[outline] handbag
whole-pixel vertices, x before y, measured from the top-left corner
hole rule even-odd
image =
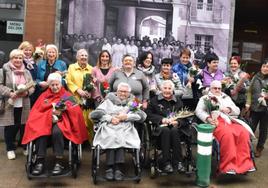
[[[0,96],[0,115],[4,114],[5,112],[5,98],[2,94],[2,96]],[[6,83],[6,72],[2,67],[3,77],[3,85],[7,84]]]

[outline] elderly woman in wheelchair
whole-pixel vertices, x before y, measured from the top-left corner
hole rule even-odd
[[[247,124],[241,120],[236,118],[240,114],[240,110],[234,103],[230,97],[221,91],[222,87],[221,82],[214,80],[211,84],[209,93],[205,96],[201,97],[196,108],[196,116],[202,121],[210,124],[216,126],[213,133],[215,140],[219,143],[220,157],[220,162],[218,171],[223,174],[244,174],[248,172],[252,172],[256,170],[254,162],[251,156],[251,144],[250,135],[254,136],[253,132]]]
[[[54,152],[56,159],[54,167],[52,171],[52,175],[60,175],[63,173],[64,169],[62,162],[64,150],[64,138],[65,138],[71,141],[75,144],[80,144],[87,139],[87,133],[85,124],[83,118],[82,112],[79,106],[71,95],[71,94],[64,89],[61,84],[62,78],[60,74],[56,73],[51,73],[48,77],[49,88],[41,94],[32,109],[28,118],[25,129],[25,132],[22,143],[27,144],[34,141],[37,152],[37,158],[35,164],[31,170],[31,174],[36,176],[43,174],[44,170],[44,166],[46,153],[47,144],[50,136],[52,137],[52,143]]]
[[[147,120],[153,124],[154,128],[153,135],[157,137],[157,141],[160,141],[160,150],[162,150],[162,157],[160,161],[160,166],[162,166],[162,171],[166,173],[171,173],[175,170],[181,172],[185,172],[185,167],[183,164],[183,160],[181,148],[181,143],[180,145],[181,140],[182,130],[187,132],[189,127],[184,119],[180,119],[174,118],[174,113],[177,112],[183,108],[183,104],[180,98],[174,95],[174,86],[173,82],[169,80],[164,80],[161,85],[161,93],[153,98],[152,98],[146,111],[147,115]],[[169,151],[172,149],[172,152]]]
[[[139,108],[139,104],[137,100],[134,96],[130,94],[131,90],[130,86],[126,83],[121,82],[118,86],[116,93],[109,93],[103,103],[98,106],[90,115],[93,120],[98,122],[98,127],[94,137],[93,143],[93,147],[99,147],[106,151],[106,162],[107,166],[105,178],[108,180],[123,180],[124,176],[122,169],[124,162],[124,148],[140,149],[140,139],[137,131],[134,126],[134,122],[142,122],[146,119],[146,114]]]

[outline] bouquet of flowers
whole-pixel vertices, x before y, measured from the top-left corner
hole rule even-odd
[[[100,86],[101,95],[104,97],[108,94],[110,90],[110,86],[108,82],[106,81],[105,81],[101,83]]]
[[[258,99],[259,105],[266,106],[267,108],[267,102],[266,101],[268,98],[268,84],[267,84],[262,88],[260,96]]]
[[[200,73],[200,69],[199,69],[194,65],[188,69],[188,76],[189,78],[193,78],[199,74]],[[192,84],[189,80],[186,86],[187,87],[191,88]]]
[[[226,77],[222,82],[222,88],[224,89],[228,89],[230,92],[231,96],[235,97],[238,93],[244,86],[246,81],[249,77],[249,74],[245,73],[241,73],[241,75],[240,76],[236,75],[230,76],[231,77]]]
[[[91,74],[87,73],[86,73],[83,78],[83,87],[82,89],[88,92],[94,91],[92,90],[96,87],[94,87],[93,78]]]
[[[83,90],[88,92],[92,92],[95,88],[92,75],[88,73],[86,73],[83,78],[83,84],[82,88]],[[82,97],[81,99],[82,101],[82,108],[84,109],[88,109],[93,105],[94,101],[91,99]]]
[[[176,89],[177,88],[180,87],[178,85],[180,80],[178,79],[180,79],[178,75],[175,73],[174,74],[173,72],[171,81],[174,83]]]
[[[141,109],[142,104],[141,104],[140,100],[136,97],[135,98],[127,103],[128,110],[128,114],[130,112],[135,112]]]
[[[206,109],[212,118],[212,119],[216,120],[220,114],[219,107],[219,103],[218,99],[214,96],[206,96],[208,97],[204,98],[204,102]]]
[[[73,106],[77,104],[75,97],[71,96],[67,96],[65,95],[56,103],[52,103],[53,111],[58,111],[61,113],[58,115],[54,115],[53,113],[52,117],[53,115],[53,122],[57,122],[61,117],[61,114],[66,110],[68,106]]]
[[[179,111],[175,112],[177,111],[173,111],[171,112],[167,115],[167,119],[171,119],[174,120],[186,118],[190,117],[194,115],[194,112],[193,112],[187,109],[189,108],[186,107],[184,108],[183,108]],[[169,126],[166,124],[161,124],[163,125],[159,125],[162,126]]]
[[[21,84],[17,86],[17,90],[15,92],[16,95],[19,95],[27,91],[29,91],[30,88],[35,87],[36,83],[32,81],[30,83],[29,81],[26,85],[22,84]],[[14,100],[10,98],[8,100],[8,104],[13,106],[14,104]]]

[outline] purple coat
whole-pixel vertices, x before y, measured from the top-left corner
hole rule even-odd
[[[223,79],[224,75],[222,71],[218,69],[214,75],[213,75],[208,71],[208,67],[205,67],[203,70],[203,86],[206,87],[210,87],[211,82],[215,80],[221,81]]]

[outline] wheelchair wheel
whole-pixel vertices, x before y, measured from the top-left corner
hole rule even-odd
[[[72,166],[72,174],[73,178],[77,178],[77,169],[78,171],[77,163],[74,163]]]
[[[135,177],[135,182],[138,183],[140,182],[141,178],[141,173],[140,154],[141,151],[137,149],[134,149],[133,152],[133,156],[134,154],[133,159],[134,171],[135,175],[136,179]]]
[[[97,182],[97,179],[99,167],[98,164],[99,166],[98,162],[99,164],[98,160],[99,156],[98,156],[100,153],[100,148],[101,147],[97,146],[92,150],[92,176],[93,182],[96,186]]]
[[[141,158],[140,156],[141,161],[140,159],[143,168],[149,168],[150,166],[150,139],[148,127],[150,125],[145,124],[144,129],[142,135],[142,144],[140,154]]]
[[[28,152],[27,161],[25,165],[25,167],[27,175],[28,180],[29,180],[33,179],[31,177],[31,173],[33,166],[34,165],[36,161],[36,157],[35,155],[36,153],[35,148],[33,142],[29,142],[31,143],[27,144],[27,150]]]

